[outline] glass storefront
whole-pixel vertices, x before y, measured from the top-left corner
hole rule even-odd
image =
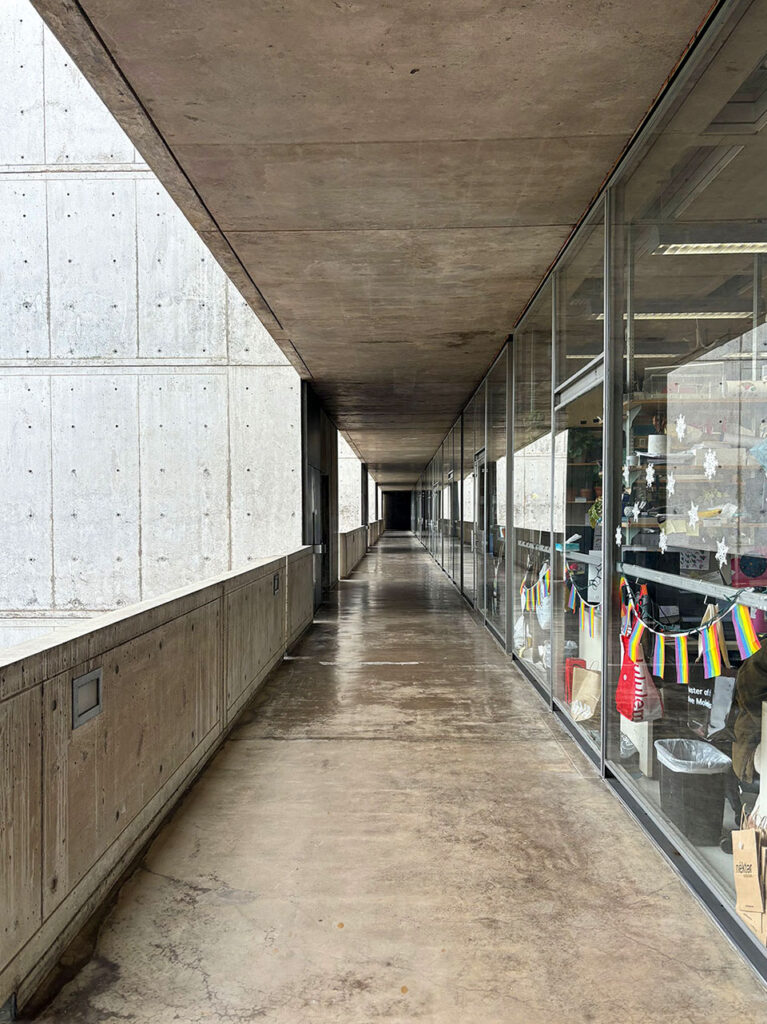
[[[548,690],[551,660],[551,595],[546,594],[534,602],[532,596],[541,585],[548,590],[546,580],[551,578],[551,375],[552,289],[549,283],[537,297],[520,331],[515,334],[512,350],[513,360],[513,436],[512,485],[513,493],[512,540],[514,612],[512,618],[512,649]]]
[[[553,567],[548,615],[551,620],[552,654],[552,687],[554,699],[597,753],[601,750],[602,634],[602,548],[600,476],[603,444],[603,389],[601,384],[571,399],[556,410],[554,437],[555,464],[553,501],[554,515],[554,542]],[[539,608],[545,607],[541,598]]]
[[[505,640],[506,620],[506,455],[507,407],[507,353],[505,349],[488,375],[486,391],[487,411],[486,468],[486,522],[484,527],[485,541],[485,556],[484,577],[486,581],[486,597],[485,612],[487,620],[500,638]]]
[[[725,5],[551,272],[514,332],[506,357],[513,360],[510,392],[502,357],[462,413],[463,446],[447,445],[464,492],[460,518],[464,591],[499,636],[508,617],[506,645],[549,697],[554,710],[628,803],[677,851],[753,962],[767,963],[748,915],[736,915],[732,835],[745,813],[767,817],[767,741],[767,644],[767,531],[767,191],[764,187],[767,146],[767,1]],[[453,501],[444,475],[445,533],[452,535]],[[507,465],[505,421],[508,409],[513,457]],[[507,529],[511,538],[511,574],[505,568]],[[513,507],[505,513],[508,474]]]

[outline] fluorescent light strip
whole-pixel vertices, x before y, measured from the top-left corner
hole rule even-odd
[[[767,253],[767,242],[755,242],[750,242],[708,243],[704,242],[659,244],[652,254],[669,255],[727,254],[752,254]]]
[[[698,312],[642,312],[633,314],[633,320],[638,321],[665,321],[688,320],[718,320],[751,319],[753,315],[750,311],[731,312],[725,311],[700,311]],[[604,319],[605,314],[601,313],[595,318],[600,321]],[[628,320],[628,313],[623,313],[623,319]]]

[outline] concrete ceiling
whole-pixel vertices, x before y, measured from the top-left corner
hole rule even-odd
[[[710,0],[577,0],[403,0],[395,4],[363,0],[32,0],[303,376],[310,379],[332,416],[382,485],[407,487],[419,474],[506,338],[525,304],[620,153],[710,6]]]

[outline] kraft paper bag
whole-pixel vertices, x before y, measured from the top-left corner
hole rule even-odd
[[[577,722],[584,721],[593,718],[596,712],[601,694],[601,672],[584,668],[580,666],[574,666],[572,676],[572,700],[570,709],[573,720]]]
[[[760,941],[767,945],[767,914],[762,914],[745,911],[736,908],[739,916]]]
[[[763,914],[765,909],[760,867],[761,855],[757,832],[754,828],[732,831],[733,851],[733,865],[736,894],[736,908],[740,911]]]

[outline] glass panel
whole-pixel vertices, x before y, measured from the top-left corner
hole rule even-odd
[[[435,512],[435,557],[439,565],[443,565],[443,544],[444,520],[443,497],[443,446],[441,446],[435,458],[435,470],[433,488]]]
[[[483,561],[483,537],[477,537],[479,521],[484,523],[484,506],[478,507],[477,476],[481,472],[475,458],[484,452],[485,393],[484,382],[463,412],[463,478],[464,498],[463,517],[464,527],[463,546],[463,587],[465,595],[476,604],[478,599],[483,600],[483,589],[478,570],[479,566]],[[483,487],[480,497],[484,499],[484,476]]]
[[[553,668],[552,677],[554,697],[576,724],[590,744],[601,752],[601,720],[600,701],[602,665],[602,606],[601,504],[596,493],[600,491],[603,433],[602,384],[571,402],[555,416],[554,529],[555,548],[552,599]]]
[[[681,93],[616,197],[625,248],[623,317],[625,321],[622,530],[611,548],[628,568],[625,573],[639,618],[647,627],[625,668],[637,665],[649,695],[637,710],[620,667],[627,642],[616,631],[610,659],[616,667],[609,713],[608,756],[614,769],[666,821],[678,844],[698,864],[726,901],[734,899],[730,829],[756,802],[761,777],[755,759],[767,695],[767,650],[744,660],[728,609],[734,599],[763,605],[767,579],[767,335],[764,270],[767,251],[767,191],[764,186],[767,133],[762,130],[767,67],[766,3],[753,3],[716,55],[708,53],[693,84]],[[747,619],[760,638],[767,632],[765,611],[755,610]],[[701,774],[703,762],[720,759],[722,770]],[[685,763],[673,760],[674,753],[684,753]]]
[[[461,476],[460,457],[460,425],[452,429],[448,440],[448,444],[452,453],[450,469],[447,478],[447,488],[449,492],[449,500],[450,518],[448,540],[450,551],[450,572],[454,581],[460,582],[460,533],[461,523],[460,500],[460,480]]]
[[[514,376],[513,387],[514,418],[513,507],[514,599],[513,648],[517,656],[524,660],[548,690],[551,659],[550,624],[551,597],[534,609],[516,596],[544,579],[549,568],[551,541],[551,350],[552,290],[548,285],[537,299],[513,341]]]
[[[505,573],[506,557],[506,466],[507,351],[503,352],[489,375],[487,385],[487,525],[485,543],[486,554],[487,604],[487,617],[499,634],[505,639],[506,591]]]
[[[604,227],[603,208],[601,204],[580,231],[572,249],[557,274],[557,307],[556,380],[558,386],[570,378],[603,352],[603,295]]]

